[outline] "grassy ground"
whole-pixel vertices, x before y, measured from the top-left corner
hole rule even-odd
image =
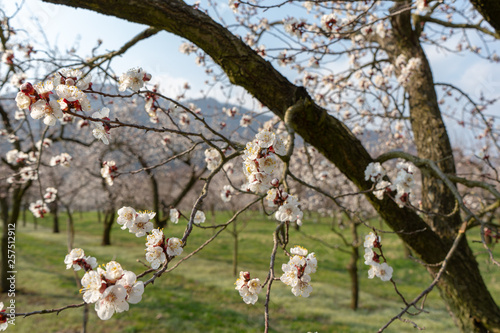
[[[207,332],[262,332],[264,325],[264,293],[255,305],[245,305],[234,288],[235,278],[232,274],[233,237],[226,230],[204,250],[146,288],[142,302],[131,306],[128,312],[116,314],[108,321],[99,320],[91,304],[89,308],[88,332]],[[348,261],[348,254],[334,250],[292,229],[290,245],[299,244],[316,253],[318,260],[318,272],[312,275],[313,292],[309,298],[295,298],[289,288],[278,281],[274,285],[270,304],[271,332],[375,332],[391,317],[397,314],[402,305],[390,283],[367,279],[367,266],[359,262],[361,287],[360,308],[355,312],[350,309],[350,282],[345,267]],[[51,232],[50,219],[40,220],[36,231],[31,223],[23,227],[21,222],[16,234],[17,284],[16,305],[19,312],[48,309],[82,302],[72,271],[66,270],[63,260],[67,252],[65,226],[58,235]],[[83,248],[86,254],[95,256],[100,265],[115,259],[126,269],[139,273],[145,269],[136,259],[144,260],[144,238],[138,238],[114,225],[112,233],[112,246],[100,247],[102,226],[93,213],[77,214],[75,247]],[[253,277],[258,277],[263,281],[266,277],[272,243],[272,234],[275,224],[254,212],[238,221],[248,223],[240,236],[238,270],[250,270]],[[394,270],[394,278],[406,299],[412,299],[431,282],[423,268],[411,260],[405,259],[400,241],[393,235],[383,235],[382,244]],[[8,327],[11,332],[50,332],[67,333],[80,331],[83,309],[65,310],[58,315],[49,314],[17,319],[15,327]],[[437,292],[433,290],[426,302],[427,314],[410,318],[430,332],[452,332],[456,330]],[[308,234],[317,235],[325,242],[333,246],[341,244],[339,237],[330,231],[328,222],[305,218],[303,230]],[[500,287],[498,283],[498,272],[488,265],[486,255],[480,254],[481,248],[477,246],[478,259],[485,273],[485,278],[493,294],[500,302]],[[212,235],[212,230],[195,229],[181,257],[195,249]],[[415,330],[410,324],[396,322],[386,332],[411,332]],[[171,225],[165,230],[166,236],[181,237],[184,225]],[[281,265],[287,259],[280,252],[277,257],[276,272],[280,275]],[[221,223],[228,214],[220,214],[217,218]],[[362,236],[370,231],[365,228],[360,228]]]

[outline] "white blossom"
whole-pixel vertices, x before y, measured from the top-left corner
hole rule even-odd
[[[101,171],[100,169],[101,175],[101,177],[105,179],[107,184],[112,187],[114,181],[115,175],[115,171],[116,173],[117,169],[115,161],[103,161]]]
[[[80,90],[77,86],[61,84],[56,86],[55,91],[59,98],[57,102],[58,102],[62,110],[66,111],[72,108],[79,111],[91,112],[91,107],[90,103],[86,94]]]
[[[381,180],[386,174],[385,170],[383,168],[380,163],[376,162],[376,163],[370,162],[365,170],[365,180],[368,181],[377,182]]]
[[[23,72],[21,73],[15,73],[11,76],[10,83],[12,85],[16,88],[19,88],[24,82],[27,78],[27,75]]]
[[[373,259],[375,255],[375,253],[371,247],[366,247],[365,249],[364,260],[365,258],[364,264],[367,265],[374,265],[372,264],[376,262]]]
[[[167,245],[166,247],[167,255],[171,257],[177,256],[181,254],[182,254],[183,250],[183,242],[178,238],[173,237],[168,239]]]
[[[148,234],[147,239],[146,246],[149,248],[160,246],[162,245],[164,239],[164,235],[161,229],[153,229],[149,235]]]
[[[373,232],[370,232],[369,234],[365,236],[364,247],[367,248],[373,248],[375,243],[376,242],[380,243],[381,241],[381,240],[380,236],[375,235]]]
[[[126,289],[121,285],[118,284],[107,287],[102,296],[101,299],[96,302],[95,307],[98,317],[102,320],[106,320],[110,319],[115,312],[120,313],[118,312],[128,311],[129,305],[126,301],[127,293]]]
[[[57,192],[58,192],[57,189],[56,189],[52,187],[48,187],[46,190],[46,194],[45,192],[44,197],[45,202],[50,203],[55,201],[56,200]]]
[[[43,117],[44,124],[48,126],[55,126],[57,119],[63,118],[63,113],[60,107],[58,102],[52,100],[48,102],[42,99],[40,99],[31,106],[31,112],[30,114],[33,119],[39,119]]]
[[[47,148],[49,148],[52,144],[53,143],[51,139],[47,138],[44,138],[42,142],[42,140],[37,141],[37,143],[35,145],[38,151],[42,149],[42,147]]]
[[[240,121],[240,126],[243,127],[247,127],[251,125],[253,120],[251,116],[247,115],[243,115]]]
[[[250,279],[250,273],[248,272],[241,271],[240,276],[235,283],[236,287],[234,288],[239,291],[239,293],[243,300],[247,304],[255,304],[258,299],[258,294],[262,291],[262,286],[258,278]]]
[[[312,291],[312,286],[308,283],[312,280],[309,274],[315,273],[317,268],[317,260],[315,254],[313,253],[308,254],[308,250],[300,246],[296,246],[289,251],[293,254],[288,263],[282,265],[283,274],[279,279],[284,283],[292,287],[292,293],[298,297],[308,297]]]
[[[28,109],[30,106],[32,101],[30,97],[23,92],[22,93],[21,91],[17,93],[15,100],[19,109]]]
[[[379,200],[383,200],[384,194],[385,193],[387,188],[390,188],[392,184],[390,182],[382,180],[376,184],[376,190],[373,192],[377,199]]]
[[[75,86],[81,90],[86,90],[90,88],[92,78],[91,74],[87,74],[84,78],[82,71],[75,69],[64,68],[57,72],[54,76],[53,82],[55,86],[62,85]]]
[[[369,273],[369,278],[373,278],[373,276],[377,276],[378,277],[383,281],[387,281],[391,280],[393,272],[393,268],[386,263],[385,262],[381,264],[376,263],[372,263],[371,266]]]
[[[332,14],[323,15],[321,18],[321,26],[324,30],[328,32],[333,31],[337,23],[337,17],[334,15],[336,14],[330,13]]]
[[[303,214],[298,206],[298,202],[295,197],[289,195],[287,199],[284,204],[280,206],[278,210],[275,214],[275,216],[278,221],[285,222],[285,221],[294,222],[298,219],[302,219]]]
[[[83,293],[83,300],[87,303],[95,303],[100,299],[102,295],[101,290],[102,286],[106,284],[101,278],[101,275],[97,271],[91,270],[85,273],[81,280],[82,290],[81,288],[81,293]]]
[[[234,194],[234,188],[230,185],[225,185],[222,190],[220,195],[223,202],[229,202]]]
[[[38,200],[34,203],[30,203],[29,208],[29,209],[33,214],[35,217],[40,218],[44,218],[45,214],[51,213],[50,212],[50,210],[46,204],[42,200]]]
[[[98,268],[98,272],[104,276],[108,281],[110,283],[115,283],[123,276],[124,272],[124,271],[119,263],[115,261],[110,261],[104,266],[104,270],[100,268]]]
[[[120,226],[121,224],[123,229],[131,228],[130,227],[134,222],[137,214],[134,208],[124,206],[117,211],[118,215],[117,222]]]
[[[154,226],[152,222],[149,220],[155,217],[156,213],[138,213],[132,223],[129,224],[129,229],[130,233],[135,233],[136,237],[140,237],[144,236],[149,232],[153,230]]]
[[[54,166],[59,165],[66,167],[69,167],[72,160],[73,159],[72,156],[67,153],[61,153],[60,155],[54,156],[51,158],[50,162],[50,166]]]
[[[138,67],[139,68],[134,68],[130,69],[125,73],[120,76],[119,81],[119,91],[124,91],[128,88],[134,91],[139,91],[143,87],[145,82],[151,80],[151,75],[145,72],[142,68]]]
[[[205,161],[207,164],[207,168],[210,172],[214,170],[218,167],[221,162],[221,158],[222,158],[218,150],[214,148],[210,148],[206,150],[205,151]]]
[[[94,128],[92,133],[96,139],[101,140],[104,144],[108,145],[109,144],[110,136],[109,130],[110,130],[107,124],[103,124],[102,122],[92,122],[95,128]],[[99,112],[95,112],[92,114],[92,118],[107,120],[109,120],[109,110],[108,108],[104,108]]]
[[[276,137],[275,133],[269,130],[264,129],[260,131],[255,135],[256,143],[260,148],[268,148],[270,147],[274,144]]]
[[[170,221],[175,224],[177,224],[179,220],[180,216],[180,212],[177,209],[173,208],[174,209],[170,209]]]
[[[127,293],[126,301],[131,304],[135,304],[139,303],[142,299],[142,295],[144,292],[144,283],[141,281],[137,281],[136,274],[130,271],[124,271],[122,278],[116,282],[116,285],[120,285],[124,287]]]
[[[166,260],[166,256],[165,253],[161,247],[156,246],[154,247],[148,247],[147,249],[146,256],[146,260],[151,263],[151,267],[154,269],[158,269],[162,263],[163,264]]]
[[[193,221],[195,224],[199,224],[204,223],[206,219],[205,215],[203,211],[197,211],[193,220]]]

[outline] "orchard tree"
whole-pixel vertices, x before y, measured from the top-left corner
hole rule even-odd
[[[179,0],[158,1],[44,0],[49,2],[87,9],[150,26],[119,50],[80,61],[81,70],[104,72],[102,84],[119,84],[119,91],[134,90],[132,96],[93,89],[83,72],[56,71],[54,89],[62,100],[59,104],[60,111],[92,124],[94,136],[107,145],[111,140],[111,133],[125,127],[157,133],[182,135],[192,148],[203,147],[209,173],[189,215],[172,209],[172,220],[186,218],[187,226],[182,238],[168,237],[152,225],[153,214],[125,207],[118,210],[118,223],[138,236],[148,235],[146,259],[152,267],[136,277],[154,274],[148,281],[135,283],[136,274],[124,270],[115,261],[95,270],[96,260],[75,248],[66,258],[68,268],[84,269],[84,302],[95,304],[100,319],[109,319],[114,313],[128,310],[128,303],[138,303],[145,288],[165,272],[170,262],[181,253],[193,227],[205,221],[202,207],[212,179],[240,154],[243,158],[246,183],[229,185],[253,199],[224,224],[213,226],[218,231],[189,257],[203,248],[250,206],[265,199],[274,210],[278,224],[273,235],[274,244],[268,277],[263,283],[248,272],[241,272],[236,286],[245,303],[255,303],[261,290],[266,286],[265,331],[269,330],[269,301],[273,281],[280,280],[291,287],[294,295],[307,297],[313,288],[309,283],[318,263],[313,254],[298,246],[287,250],[290,223],[302,224],[303,214],[293,190],[294,181],[317,192],[352,216],[353,223],[369,225],[357,208],[346,207],[342,197],[363,194],[376,212],[423,263],[434,281],[411,302],[402,297],[403,309],[386,323],[381,330],[411,311],[436,285],[456,324],[462,332],[500,332],[500,310],[486,287],[466,234],[477,230],[493,264],[500,266],[488,245],[487,237],[498,236],[498,225],[482,217],[493,215],[499,205],[500,194],[496,188],[499,180],[494,161],[499,151],[495,121],[487,112],[496,102],[489,97],[476,99],[452,83],[436,83],[426,51],[431,45],[450,52],[465,53],[494,63],[500,59],[490,46],[499,38],[496,1],[286,1],[230,0],[227,5],[235,12],[230,24],[219,14],[217,2],[187,4]],[[196,54],[197,62],[223,83],[241,86],[282,122],[283,132],[274,124],[264,124],[245,148],[230,135],[224,135],[205,120],[200,112],[156,91],[140,90],[152,77],[141,69],[133,69],[118,79],[102,65],[140,41],[161,30],[167,31],[187,40],[180,51]],[[358,189],[357,193],[343,193],[349,186],[326,189],[316,185],[315,172],[325,171],[315,165],[310,180],[304,173],[294,178],[295,136],[299,136],[328,160]],[[103,109],[90,114],[85,94],[108,98],[129,98],[136,94],[144,97],[148,114],[155,121],[157,116],[162,126],[149,126],[124,122]],[[444,121],[445,116],[457,125],[475,132],[478,144],[487,146],[480,151],[471,143],[478,159],[492,176],[480,172],[462,178]],[[365,263],[370,266],[369,275],[395,284],[376,227],[365,239]],[[32,113],[36,103],[43,104],[48,118],[59,107],[47,96],[25,84],[18,94],[18,105]],[[281,279],[275,276],[274,266],[279,246],[291,260],[283,266]],[[468,189],[480,188],[486,193],[477,206],[466,198]],[[101,174],[109,182],[116,174],[115,164],[107,164]],[[377,141],[386,144],[373,149],[366,136],[377,132]],[[189,122],[203,124],[202,129],[190,131]],[[243,115],[241,124],[246,127],[253,118]],[[62,311],[56,308],[42,313]]]

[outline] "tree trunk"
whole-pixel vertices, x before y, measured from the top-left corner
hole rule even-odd
[[[8,279],[9,275],[8,273],[9,269],[8,262],[8,243],[9,219],[5,219],[7,220],[3,220],[3,228],[1,244],[1,257],[2,261],[1,268],[1,283],[0,287],[2,293],[7,293],[9,289],[9,285],[10,283]]]
[[[158,228],[164,228],[166,224],[166,220],[161,220],[160,215],[160,205],[159,192],[158,183],[153,173],[152,175],[151,173],[150,178],[153,195],[153,209],[156,214],[154,218],[155,227]]]
[[[118,0],[111,2],[100,0],[43,0],[48,2],[65,4],[88,9],[134,22],[153,26],[173,33],[189,40],[205,51],[225,72],[232,83],[243,87],[289,125],[299,135],[332,162],[361,190],[369,190],[372,184],[364,180],[364,169],[373,160],[359,141],[341,122],[315,103],[304,88],[295,86],[239,38],[196,8],[178,0],[162,1],[144,1]],[[475,259],[464,237],[447,267],[447,271],[438,284],[441,293],[462,332],[500,332],[500,310],[493,300],[483,281]],[[434,231],[414,211],[399,207],[390,199],[378,200],[369,192],[366,197],[394,231],[406,231],[398,234],[425,263],[433,264],[441,262],[451,248],[450,237],[442,234],[455,229],[458,217],[452,217],[450,229],[444,228],[437,218],[432,220]],[[447,153],[448,146],[431,148],[431,157],[449,170],[454,164],[448,160],[452,155]],[[426,187],[430,189],[435,187],[445,198],[437,198],[436,207],[451,207],[454,201],[448,202],[446,191],[438,182],[425,178]],[[429,130],[444,133],[430,106],[423,111]],[[415,107],[426,103],[417,96],[410,103]],[[428,267],[432,275],[436,275],[437,267]],[[417,113],[412,112],[412,124],[416,121]],[[433,144],[441,145],[446,142],[438,139]],[[415,137],[426,140],[419,132]],[[444,210],[445,215],[452,210]],[[400,25],[405,30],[407,25]]]
[[[10,275],[8,271],[15,271],[15,265],[10,267],[9,258],[9,245],[13,244],[15,245],[15,232],[21,208],[22,197],[31,183],[27,183],[24,188],[15,188],[12,193],[12,207],[9,214],[7,198],[1,200],[3,227],[1,243],[1,275],[0,288],[2,293],[6,293],[9,289],[10,283],[8,279]],[[14,231],[14,235],[12,235],[12,231]],[[9,240],[13,241],[9,244]],[[15,250],[14,248],[10,250]]]
[[[416,57],[420,58],[422,62],[420,70],[413,74],[406,88],[409,96],[410,116],[415,142],[419,157],[435,161],[441,170],[445,173],[452,174],[456,173],[452,149],[440,111],[431,69],[426,56],[420,44],[418,32],[414,31],[412,26],[410,12],[405,12],[391,18],[393,34],[392,40],[386,39],[390,44],[386,48],[393,59],[403,53],[407,58]],[[466,265],[471,266],[469,273],[475,277],[463,277],[460,271],[455,271],[456,267],[450,267],[438,285],[441,295],[446,301],[447,306],[456,324],[464,332],[483,332],[487,330],[483,322],[489,320],[483,317],[486,313],[492,316],[491,324],[500,331],[500,312],[489,293],[482,296],[484,300],[480,300],[472,290],[486,290],[476,261],[464,237],[460,245],[460,249],[453,258],[461,256]],[[456,200],[451,191],[444,183],[425,172],[422,172],[422,202],[424,210],[436,214],[426,215],[426,222],[439,237],[449,246],[457,235],[459,227],[462,222],[459,212],[448,216],[454,209]],[[408,0],[395,6],[394,10],[410,4]],[[463,279],[469,279],[473,287],[464,283]],[[433,277],[438,270],[429,269]],[[469,309],[472,305],[476,309]]]
[[[73,215],[70,208],[66,205],[66,211],[68,216],[67,223],[67,236],[68,254],[73,248],[75,231],[74,230],[74,224]]]
[[[88,313],[89,315],[89,305],[87,304],[85,304],[83,308],[82,328],[81,333],[87,333]]]
[[[52,205],[51,214],[52,212],[53,220],[53,233],[58,233],[60,232],[59,228],[58,209],[58,203],[56,202],[55,201]]]
[[[0,201],[2,216],[2,222],[3,228],[1,244],[1,266],[0,277],[1,279],[0,284],[0,288],[2,293],[6,293],[9,288],[9,281],[7,280],[8,274],[7,276],[8,266],[7,264],[8,260],[8,232],[9,214],[9,210],[8,195],[1,195]]]
[[[239,275],[238,268],[238,236],[237,225],[236,221],[234,222],[233,223],[233,231],[231,234],[233,237],[233,262],[232,267],[233,265],[233,276],[237,277]]]
[[[353,220],[350,224],[351,231],[352,243],[350,260],[347,267],[351,282],[351,299],[350,308],[353,310],[357,310],[359,301],[359,279],[358,272],[359,250],[359,239],[357,230],[358,226]]]
[[[114,222],[115,213],[114,210],[113,210],[106,212],[106,213],[104,217],[104,225],[102,241],[101,246],[106,246],[111,245],[110,235],[111,235],[112,226]]]
[[[23,204],[22,217],[22,226],[25,227],[26,225],[26,212],[29,208],[29,206],[27,202],[25,202],[24,206]]]

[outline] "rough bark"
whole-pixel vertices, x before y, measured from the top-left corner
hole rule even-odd
[[[483,17],[495,30],[500,35],[500,2],[497,0],[469,0],[475,8]]]
[[[237,37],[203,13],[179,0],[160,1],[150,0],[139,1],[119,0],[111,2],[100,0],[44,0],[50,2],[90,9],[105,14],[148,25],[171,32],[189,40],[205,51],[224,70],[231,82],[241,86],[251,93],[279,117],[285,119],[294,130],[332,162],[355,184],[363,191],[372,186],[364,180],[364,171],[367,165],[372,159],[364,147],[338,119],[329,115],[326,110],[315,104],[304,89],[294,85],[273,68],[271,64],[260,57]],[[442,295],[461,330],[465,332],[482,332],[488,329],[492,332],[500,332],[500,311],[488,291],[483,281],[475,259],[464,237],[448,266],[447,272],[443,277],[438,286]],[[441,262],[450,248],[449,237],[443,237],[433,230],[413,211],[406,209],[400,209],[390,198],[380,201],[369,194],[367,198],[382,217],[393,230],[406,232],[399,234],[405,243],[428,264]],[[449,157],[446,147],[438,147],[443,151],[433,156],[441,163],[440,157]],[[432,114],[425,113],[432,120],[427,126],[437,126],[436,131],[442,131]],[[429,267],[430,274],[436,274],[436,268]],[[446,206],[448,202],[440,201],[439,206]],[[420,98],[412,103],[421,104]]]
[[[386,38],[381,44],[391,58],[395,59],[400,55],[404,55],[409,59],[416,56],[422,60],[420,70],[413,74],[406,88],[409,97],[410,117],[414,139],[419,157],[435,161],[441,170],[448,174],[455,174],[456,170],[450,141],[440,111],[431,70],[429,63],[420,43],[418,34],[413,30],[410,12],[404,12],[391,18],[392,29],[393,33],[392,38]],[[455,206],[455,199],[452,193],[442,181],[422,172],[422,196],[423,206],[426,211],[436,213],[436,215],[430,215],[425,219],[440,236],[451,239],[455,237],[461,222],[458,212],[450,217],[442,217],[453,211]],[[410,2],[402,2],[393,8],[396,12],[404,6],[409,6]]]
[[[388,52],[390,57],[395,58],[403,53],[407,58],[417,57],[422,60],[421,69],[414,74],[406,88],[409,97],[410,117],[414,139],[419,157],[434,160],[441,170],[449,174],[455,174],[456,170],[450,141],[440,111],[431,69],[424,51],[421,46],[418,33],[413,30],[410,13],[405,12],[391,18],[393,37],[385,39],[385,48]],[[451,243],[457,234],[461,221],[459,212],[448,216],[454,210],[455,199],[449,188],[440,180],[422,171],[422,201],[424,210],[432,212],[437,214],[426,216],[426,221],[445,243]],[[478,296],[465,291],[458,271],[454,277],[451,273],[444,277],[440,283],[440,291],[455,322],[464,332],[483,331],[487,328],[478,320],[470,320],[476,315],[464,308],[464,299],[469,297],[469,303],[466,307],[470,306]],[[457,256],[464,256],[464,260],[475,268],[469,274],[477,276],[468,282],[476,285],[480,288],[484,288],[484,283],[478,270],[476,261],[469,248],[467,242],[462,241]],[[397,11],[403,6],[409,5],[409,2],[403,2],[393,7]],[[489,299],[489,306],[495,306],[493,300]],[[497,307],[496,316],[500,314]],[[496,318],[497,326],[500,321]],[[431,269],[431,275],[435,272]]]

